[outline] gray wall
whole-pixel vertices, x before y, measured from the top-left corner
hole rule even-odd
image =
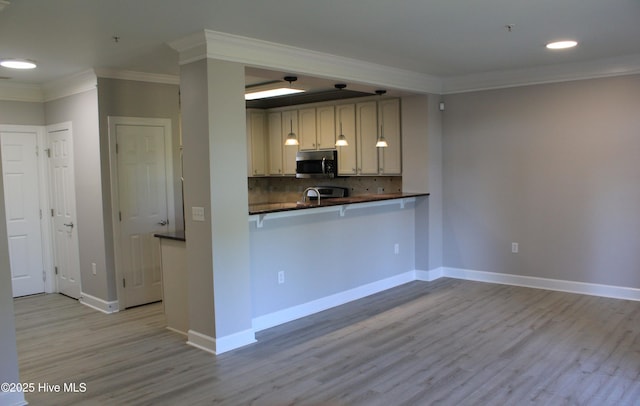
[[[449,267],[611,285],[640,288],[640,251],[638,247],[640,236],[640,75],[485,91],[447,96],[444,117],[444,264]],[[511,254],[511,241],[520,243],[520,254]]]
[[[44,107],[43,103],[28,102],[8,101],[0,100],[0,124],[13,125],[44,125],[45,122]]]
[[[9,262],[8,241],[5,217],[3,178],[4,177],[0,176],[0,220],[0,263],[0,378],[0,383],[16,383],[21,382],[19,378],[14,315],[11,275]],[[0,404],[4,405],[17,404],[25,399],[21,393],[10,393],[0,392]]]
[[[402,98],[402,119],[403,165],[402,192],[426,192],[430,193],[429,199],[420,202],[416,208],[416,270],[433,270],[442,266],[442,202],[443,196],[442,173],[442,113],[438,110],[439,95],[417,95]]]
[[[175,228],[179,230],[184,230],[183,213],[182,209],[180,153],[179,85],[164,84],[125,80],[98,78],[98,97],[100,128],[103,183],[103,192],[104,196],[110,196],[108,133],[108,116],[117,116],[153,118],[166,118],[171,119],[172,127],[172,141],[174,196],[175,217],[176,221]],[[107,228],[108,239],[112,239],[111,220],[109,220]],[[106,208],[109,215],[111,212],[110,197]]]
[[[76,203],[82,292],[107,301],[116,300],[114,271],[112,266],[107,266],[105,250],[105,240],[103,210],[103,200],[101,180],[100,145],[98,125],[98,102],[96,89],[45,103],[46,124],[48,125],[71,121],[74,146],[74,155],[76,194]],[[91,262],[97,264],[97,275],[92,274]]]
[[[408,204],[403,210],[398,203],[393,205],[358,209],[349,209],[343,218],[336,212],[312,214],[278,219],[266,219],[263,228],[257,228],[255,222],[251,222],[251,274],[253,317],[258,317],[410,271],[415,269],[414,235],[415,231],[415,210],[413,204]],[[278,284],[277,275],[279,271],[285,271],[285,284]],[[394,254],[394,246],[399,243],[399,254]]]

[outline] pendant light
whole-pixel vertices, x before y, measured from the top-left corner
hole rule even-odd
[[[380,126],[380,133],[377,139],[376,146],[376,147],[381,148],[383,148],[388,147],[388,143],[384,137],[383,128],[383,123],[381,123]],[[382,96],[382,95],[386,93],[386,90],[376,90],[375,93],[379,95],[381,100]]]
[[[290,120],[290,131],[288,135],[287,136],[285,143],[286,146],[298,146],[299,144],[297,137],[293,130],[292,123],[292,117]],[[290,86],[291,89],[292,86],[292,82],[296,81],[297,80],[297,76],[285,76],[284,80],[289,82]],[[290,100],[290,105],[293,104],[291,98]]]
[[[337,147],[348,146],[348,142],[344,134],[343,133],[341,119],[340,122],[340,133],[337,138],[336,141],[335,146]],[[339,90],[346,88],[347,84],[335,84],[335,88]]]

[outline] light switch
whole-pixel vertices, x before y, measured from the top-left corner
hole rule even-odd
[[[205,209],[202,207],[192,207],[192,220],[195,221],[199,221],[204,222],[205,220]]]

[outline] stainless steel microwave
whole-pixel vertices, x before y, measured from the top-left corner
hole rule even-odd
[[[338,176],[338,165],[337,150],[323,150],[321,151],[299,151],[296,155],[296,178],[333,178]]]

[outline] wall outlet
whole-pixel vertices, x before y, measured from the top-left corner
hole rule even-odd
[[[278,284],[284,284],[285,282],[285,272],[283,271],[279,271],[277,275],[278,275]]]
[[[399,254],[399,245],[397,242],[394,246],[394,252],[395,254]]]
[[[92,263],[91,266],[92,264],[92,273],[93,275],[97,275],[97,267],[96,263]]]
[[[384,188],[382,187],[378,187],[377,189],[377,193],[380,194],[384,193]]]
[[[512,242],[511,247],[512,254],[513,253],[518,253],[519,251],[519,244],[516,242]]]

